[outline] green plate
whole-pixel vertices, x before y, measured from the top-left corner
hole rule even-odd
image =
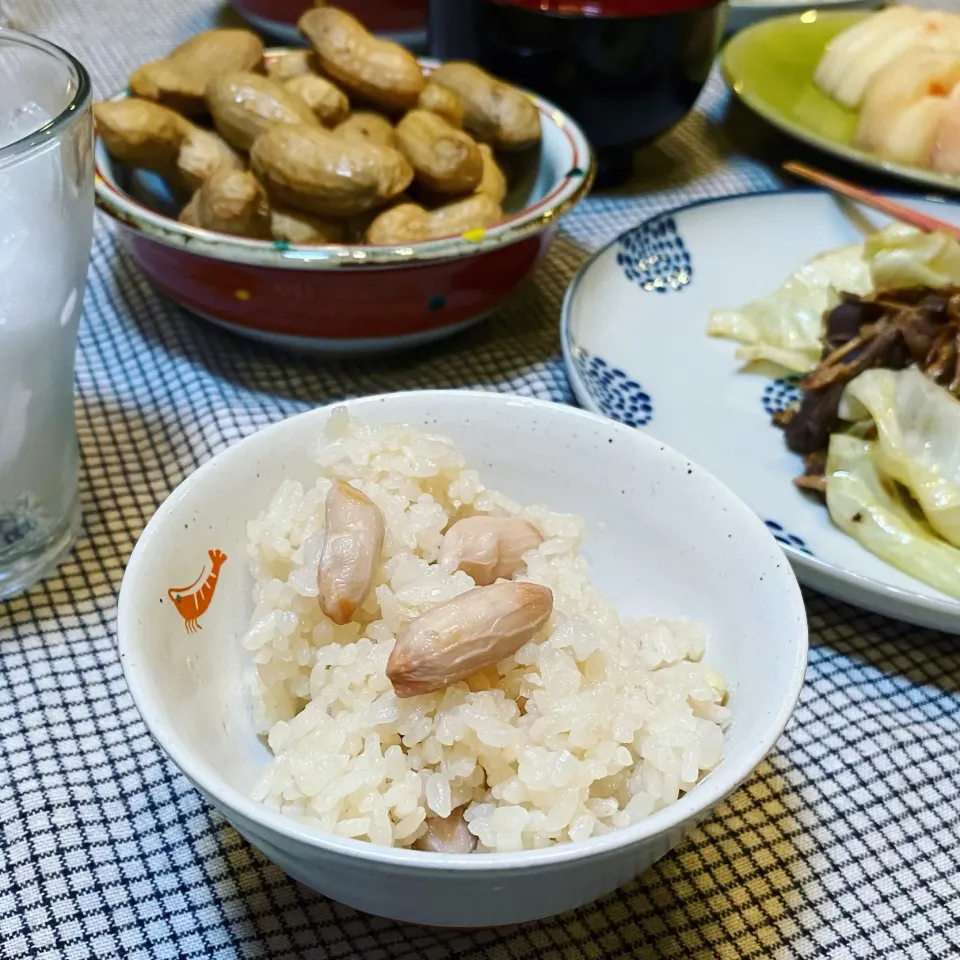
[[[743,30],[730,41],[722,55],[722,68],[728,84],[743,102],[768,122],[801,141],[853,163],[921,184],[954,191],[960,190],[960,178],[940,174],[921,168],[892,163],[853,146],[858,114],[840,105],[818,89],[813,80],[815,69],[828,43],[832,38],[868,15],[863,13],[820,12],[811,10],[799,15],[768,20]]]

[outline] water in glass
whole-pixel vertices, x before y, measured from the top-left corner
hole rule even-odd
[[[88,80],[79,65],[56,47],[14,31],[0,30],[0,598],[16,593],[49,571],[69,548],[78,526],[77,487],[78,460],[73,393],[74,352],[91,242],[93,180]]]

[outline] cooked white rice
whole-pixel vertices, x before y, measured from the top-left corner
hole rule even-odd
[[[479,851],[513,851],[595,836],[635,823],[677,799],[720,761],[728,716],[724,678],[703,663],[704,630],[692,621],[624,620],[591,583],[578,548],[586,532],[582,519],[516,503],[484,486],[450,440],[401,427],[357,423],[338,409],[313,453],[320,477],[311,489],[285,480],[265,512],[247,525],[256,607],[244,643],[257,667],[253,683],[257,724],[275,756],[252,793],[256,800],[329,832],[383,845],[412,846],[426,831],[426,817],[445,817],[461,805]],[[477,514],[520,516],[532,522],[546,539],[527,559],[526,579],[552,589],[555,609],[546,627],[511,658],[439,693],[398,700],[384,670],[401,624],[475,586],[466,573],[447,574],[436,563],[445,528],[456,519]],[[324,500],[334,478],[348,479],[380,507],[387,524],[379,576],[356,622],[336,627],[319,610],[317,574],[324,536]]]

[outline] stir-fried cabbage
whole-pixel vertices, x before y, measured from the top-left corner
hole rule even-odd
[[[960,402],[913,366],[901,371],[878,369],[865,371],[847,386],[840,407],[840,418],[851,421],[872,420],[876,427],[878,439],[874,449],[877,470],[906,487],[915,499],[932,528],[950,543],[960,547]]]
[[[902,223],[895,223],[867,239],[862,255],[868,266],[871,278],[871,289],[880,290],[918,286],[939,287],[960,283],[960,243],[952,236],[942,233],[928,233]]]
[[[868,550],[900,570],[923,581],[951,596],[960,599],[960,550],[939,538],[893,481],[878,472],[874,444],[851,435],[835,434],[831,437],[826,469],[828,509],[834,523]]]
[[[940,233],[929,234],[901,223],[894,223],[869,238],[866,243],[847,246],[818,256],[792,274],[778,290],[737,310],[720,309],[712,312],[708,326],[709,335],[735,339],[743,344],[736,356],[746,363],[769,361],[797,373],[811,372],[821,358],[824,313],[838,302],[840,292],[862,296],[876,290],[922,285],[935,287],[960,283],[960,245],[954,237]]]
[[[903,370],[867,369],[847,385],[838,412],[850,431],[831,435],[825,474],[827,506],[835,524],[871,552],[906,573],[960,600],[960,401],[914,366]],[[817,257],[794,272],[778,290],[737,310],[717,310],[711,315],[708,333],[740,341],[737,357],[747,363],[766,360],[799,374],[813,370],[822,359],[824,313],[839,302],[841,292],[863,297],[871,292],[916,287],[960,286],[960,243],[949,234],[924,232],[896,222],[861,244],[844,247]]]
[[[712,312],[708,327],[709,335],[733,339],[745,344],[737,352],[737,358],[747,363],[765,360],[799,373],[809,372],[817,365],[822,353],[821,335],[823,313],[840,302],[837,290],[863,295],[871,291],[869,271],[863,257],[863,245],[855,244],[818,256],[794,272],[776,292],[751,303],[738,310],[717,310]]]

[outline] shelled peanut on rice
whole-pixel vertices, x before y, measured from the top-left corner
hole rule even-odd
[[[161,174],[185,204],[180,220],[191,226],[238,235],[300,243],[367,242],[377,244],[408,244],[489,227],[501,219],[508,183],[493,151],[525,149],[540,140],[539,113],[527,96],[469,64],[448,64],[425,77],[416,59],[403,47],[370,34],[352,15],[325,5],[303,15],[299,26],[313,49],[266,56],[256,35],[244,30],[210,30],[179,46],[165,58],[137,69],[130,79],[131,98],[97,104],[96,119],[103,142],[114,159]],[[208,114],[213,130],[203,124]]]

